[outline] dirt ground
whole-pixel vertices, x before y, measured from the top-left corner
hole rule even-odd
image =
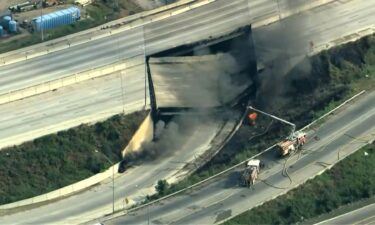
[[[0,11],[6,10],[9,6],[19,4],[25,2],[25,0],[0,0]]]
[[[173,1],[157,0],[133,0],[134,3],[138,5],[145,10],[148,10],[156,8],[162,6],[166,4],[166,2],[171,2]]]
[[[157,3],[155,1],[151,0],[133,0],[133,2],[141,7],[142,9],[147,10],[148,10],[158,7]]]

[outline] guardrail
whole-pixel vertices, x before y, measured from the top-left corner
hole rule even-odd
[[[177,195],[184,192],[188,190],[196,187],[202,184],[210,181],[222,175],[235,169],[240,166],[244,165],[244,163],[261,155],[269,151],[277,145],[275,144],[257,154],[235,165],[234,165],[229,168],[214,175],[196,183],[188,187],[182,189],[178,191],[163,197],[145,204],[135,207],[126,211],[126,212],[122,211],[122,210],[106,217],[105,217],[103,221],[115,218],[124,215],[128,214],[142,208],[146,207]],[[320,117],[306,126],[299,130],[301,130],[301,131],[306,129],[317,123],[319,121],[325,118],[332,113],[364,93],[365,93],[365,89],[359,93],[353,96],[347,100],[345,101],[334,109]]]
[[[301,12],[309,10],[320,6],[331,3],[337,1],[335,0],[311,0],[310,3],[299,8],[294,9],[290,10],[282,11],[278,10],[280,14],[275,15],[266,19],[257,20],[256,19],[252,25],[253,28],[255,28],[273,23],[279,21],[280,19],[284,19],[295,14],[301,13]]]
[[[206,4],[218,1],[219,0],[185,0],[155,9],[114,21],[105,24],[97,27],[61,38],[53,40],[20,50],[16,50],[11,52],[0,55],[1,59],[2,65],[13,63],[32,58],[50,53],[56,51],[64,49],[87,42],[105,37],[140,26],[168,18],[175,15],[183,13]],[[269,24],[300,12],[333,2],[334,0],[315,0],[310,3],[299,8],[282,12],[280,12],[280,15],[276,15],[263,19],[254,21],[253,27],[257,27]],[[12,55],[16,55],[21,54],[12,60],[6,60],[6,58]],[[81,36],[78,41],[72,41],[72,39],[79,36]],[[50,47],[42,51],[39,49],[42,47]],[[83,40],[83,35],[89,35],[89,37]],[[168,13],[168,11],[173,9],[178,9],[174,11]],[[105,28],[109,26],[109,30],[104,30],[101,28]],[[157,17],[151,19],[151,17],[157,15]],[[100,32],[97,34],[92,34],[95,32]],[[163,12],[167,12],[163,16]],[[138,21],[142,19],[142,23]],[[37,50],[35,52],[30,50]],[[179,7],[184,7],[179,9]]]
[[[10,209],[29,205],[33,204],[40,203],[56,199],[63,197],[66,197],[75,193],[83,190],[101,182],[109,178],[113,175],[112,170],[118,171],[119,167],[119,163],[116,164],[107,169],[107,170],[75,183],[58,189],[45,194],[22,200],[8,204],[0,205],[0,209]],[[138,138],[132,138],[126,147],[122,152],[129,151],[133,151],[135,147],[140,146],[143,142],[148,140],[148,132],[146,132],[146,139]],[[133,136],[134,137],[138,132],[145,133],[144,129],[151,129],[148,125],[150,122],[150,113],[141,124],[141,125]]]
[[[42,128],[36,129],[13,136],[8,137],[6,138],[2,138],[0,144],[0,151],[6,147],[17,145],[30,140],[63,130],[65,130],[83,124],[90,124],[95,122],[102,121],[114,115],[122,113],[124,109],[123,105],[118,105],[118,106],[107,109],[87,116],[83,116],[57,123],[52,124],[48,126]],[[132,102],[131,104],[126,104],[126,113],[128,114],[137,111],[145,109],[144,103],[144,99],[140,99],[140,100]],[[147,104],[146,109],[149,109]]]
[[[304,127],[300,129],[301,131],[305,130],[309,128],[313,125],[325,118],[329,115],[333,114],[336,111],[340,108],[345,105],[349,102],[358,97],[366,92],[367,91],[363,90],[362,91],[353,96],[342,103],[338,106],[326,113],[320,117],[316,120],[312,122]]]
[[[321,44],[313,48],[311,52],[309,52],[308,56],[312,56],[317,54],[321,52],[322,51],[327,50],[335,46],[345,44],[351,42],[353,42],[363,37],[374,34],[375,32],[375,27],[373,26],[371,26],[366,28],[355,31],[355,32],[339,38],[330,42]]]
[[[112,176],[112,167],[117,171],[119,166],[119,162],[105,171],[101,173],[97,174],[86,179],[73,184],[45,194],[31,198],[0,206],[0,209],[10,209],[29,205],[48,201],[63,197],[68,196],[74,193],[82,190],[92,186]]]
[[[38,44],[25,48],[1,54],[0,57],[1,57],[0,61],[1,65],[5,65],[44,55],[52,52],[65,49],[77,45],[94,40],[109,36],[138,26],[142,26],[149,23],[170,17],[171,16],[182,13],[189,10],[217,0],[182,0],[175,3],[171,4],[151,10],[143,12],[110,22],[81,32]],[[178,10],[174,12],[154,18],[150,18],[146,21],[147,17],[158,16],[158,14],[184,6],[187,5],[183,10]],[[135,24],[138,20],[142,20],[142,23]],[[12,60],[6,59],[8,58],[15,55]],[[76,41],[73,41],[73,38],[80,38]],[[41,51],[43,47],[48,48]],[[195,5],[196,1],[199,5]],[[84,38],[85,35],[89,36]]]
[[[96,68],[97,71],[88,70],[83,72],[67,76],[67,77],[45,82],[44,83],[13,91],[0,95],[0,104],[2,104],[50,91],[59,88],[73,84],[78,82],[105,75],[109,73],[113,73],[116,69],[107,68],[105,65],[103,69]],[[152,18],[149,19],[148,24],[150,22],[167,18],[173,15],[179,14],[206,4],[217,1],[217,0],[188,0],[165,6],[159,9],[141,14],[132,16],[128,18],[122,19],[108,23],[106,24],[114,26],[122,21],[130,21],[136,18],[142,18],[182,6],[186,5],[188,6],[175,11],[159,16],[156,20]],[[284,17],[289,16],[295,13],[329,3],[335,0],[315,0],[310,4],[301,8],[298,8],[293,11],[288,11],[283,14]],[[129,26],[125,26],[108,31],[106,33],[94,36],[99,38],[121,32],[135,26],[133,24],[129,24]],[[25,52],[25,59],[35,57],[55,51],[50,48],[40,52],[38,47],[38,52],[35,53]],[[72,46],[84,43],[85,41],[80,40],[74,43],[70,41],[63,46],[54,46],[55,50],[60,50]],[[274,18],[262,19],[261,24],[259,22],[255,22],[255,24],[262,25],[277,21],[280,17],[278,16]],[[143,23],[138,25],[138,26],[146,24],[144,20]],[[92,31],[88,30],[83,32],[88,33]],[[56,41],[54,44],[48,43],[50,45],[55,45]],[[88,39],[92,40],[93,36]],[[99,71],[99,74],[94,74]],[[98,28],[94,28],[95,31]],[[6,64],[5,60],[3,64]]]

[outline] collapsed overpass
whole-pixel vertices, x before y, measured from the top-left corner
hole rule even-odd
[[[180,46],[174,51],[170,51],[153,56],[149,58],[147,64],[152,107],[155,111],[162,112],[172,112],[180,111],[184,109],[212,109],[235,105],[240,97],[251,87],[253,78],[256,74],[256,62],[255,51],[251,33],[251,28],[247,27],[230,35],[189,46]]]
[[[238,70],[239,66],[235,60],[229,53],[224,54],[199,56],[173,57],[153,58],[149,59],[149,64],[157,108],[198,108],[219,107],[232,101],[247,88],[251,83],[250,79],[245,79],[243,74]]]

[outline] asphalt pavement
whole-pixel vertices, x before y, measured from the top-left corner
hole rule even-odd
[[[122,91],[125,93],[125,102],[129,101],[125,106],[125,113],[130,112],[134,107],[134,110],[139,109],[144,105],[144,79],[140,78],[126,78],[122,80],[130,85],[126,88],[121,88],[121,79],[116,75],[106,77],[79,84],[52,92],[29,98],[0,106],[1,117],[2,119],[0,127],[1,142],[16,143],[21,138],[28,137],[22,140],[30,140],[41,134],[34,135],[35,131],[50,133],[61,129],[78,125],[84,120],[82,118],[96,117],[92,121],[99,119],[94,115],[106,111],[102,115],[108,116],[120,113],[124,110],[123,106]],[[79,195],[39,208],[5,217],[0,217],[0,222],[3,224],[25,223],[66,224],[74,224],[79,222],[81,218],[85,220],[95,218],[111,211],[111,202],[110,183],[98,186],[101,191],[96,192],[94,188],[91,195]],[[305,29],[310,31],[309,39],[317,40],[321,39],[321,42],[328,42],[339,38],[342,34],[352,32],[363,28],[370,24],[374,24],[373,20],[375,14],[371,14],[371,10],[375,10],[368,1],[361,1],[360,3],[352,1],[340,1],[325,7],[321,7],[303,14],[299,14],[295,19],[296,20],[310,16],[310,23],[306,25]],[[215,186],[197,197],[189,196],[196,204],[177,213],[160,208],[156,213],[150,206],[150,215],[152,219],[157,222],[160,218],[158,212],[161,215],[167,211],[170,216],[165,220],[180,223],[197,221],[208,221],[212,222],[214,217],[226,218],[244,210],[244,203],[236,204],[239,202],[246,202],[250,190],[245,190],[237,187],[236,198],[232,197],[232,183],[225,181],[226,187],[224,193],[222,186]],[[143,166],[134,172],[129,171],[129,174],[135,173],[131,177],[123,180],[124,188],[128,188],[126,193],[119,191],[120,194],[116,194],[116,199],[121,202],[124,196],[137,195],[135,191],[131,192],[131,187],[145,187],[144,183],[147,179],[149,183],[153,183],[164,175],[156,175],[155,173],[166,170],[167,166],[161,162],[159,167],[157,163],[147,170],[142,170]],[[145,35],[146,39],[151,38],[159,32],[165,41],[166,48],[170,47],[170,43],[173,39],[173,31],[168,35],[164,34],[169,32],[169,28],[165,28],[165,33],[161,30],[151,31]],[[227,28],[215,28],[221,20],[217,19],[214,21],[207,21],[201,26],[206,25],[206,31],[199,32],[206,32],[209,36],[211,27],[214,31]],[[74,62],[74,55],[70,56],[56,62],[53,61],[53,57],[44,57],[44,65],[53,64],[57,66],[65,60]],[[269,11],[272,15],[277,15],[275,10],[273,1],[266,1],[274,6],[257,5],[258,10],[264,10]],[[202,214],[207,213],[213,218],[203,217],[194,213],[197,209],[201,210],[200,205],[211,205],[207,210],[209,211],[202,210]],[[144,75],[144,67],[141,66],[133,72],[126,73],[122,76],[136,76],[140,74]],[[259,191],[268,186],[260,187],[258,183],[256,189],[264,199],[279,192],[270,192],[270,194]],[[124,217],[125,221],[141,222],[146,223],[147,221],[143,220],[139,217]],[[335,20],[331,20],[331,15],[337,14],[336,7],[341,7],[344,12]],[[186,37],[176,36],[176,43],[182,43],[188,39],[189,33],[185,33]],[[86,60],[93,65],[100,65],[101,61],[97,58],[93,57]],[[97,47],[89,51],[89,55],[96,55],[100,54],[102,47]],[[151,44],[146,47],[146,52],[159,50],[159,46]],[[188,29],[189,26],[194,24],[194,20],[187,23],[181,23],[179,29]],[[183,198],[180,205],[168,205],[175,209],[183,208],[186,203]],[[320,132],[333,135],[333,129],[329,129],[328,125]],[[221,203],[232,207],[230,211],[222,210]],[[366,119],[362,129],[366,129],[366,126],[371,125],[372,120]],[[122,58],[117,54],[113,54],[113,50],[106,55],[109,57]],[[264,49],[268,50],[266,42],[256,42]],[[265,30],[260,30],[256,29],[254,32],[257,37],[261,36],[260,32],[268,32]],[[137,55],[144,50],[138,47],[133,53]],[[326,27],[320,31],[326,35],[321,35],[316,31],[321,26]],[[345,144],[347,140],[340,140],[339,144],[335,141],[333,145]],[[214,134],[207,131],[206,135],[199,134],[198,136],[206,137]],[[209,10],[205,10],[203,18],[209,17]],[[348,21],[348,15],[355,15],[358,17]],[[331,126],[340,128],[342,125],[334,122]],[[228,26],[234,26],[238,21],[228,22]],[[153,170],[157,171],[149,176],[143,176]],[[207,129],[213,132],[217,132],[213,126]],[[361,18],[362,12],[369,15],[365,18]],[[349,24],[346,26],[340,26],[340,21]],[[48,73],[43,72],[46,79],[50,79]],[[75,121],[68,125],[61,125],[68,121]],[[275,175],[275,182],[278,182],[280,175]],[[4,67],[0,67],[1,72],[0,76],[3,76]],[[218,199],[228,200],[217,204]],[[276,164],[275,171],[276,174],[280,166]],[[143,40],[140,35],[135,35],[139,40]],[[32,71],[34,68],[27,68],[26,72]],[[356,130],[361,131],[359,128],[353,128],[354,135]],[[231,1],[224,1],[228,4],[235,4]],[[55,126],[54,130],[49,131],[48,128]],[[121,54],[125,54],[125,50],[120,49]],[[141,211],[136,213],[141,216],[144,211]],[[29,84],[33,83],[33,74],[30,81]],[[221,6],[216,6],[211,9],[215,10]],[[314,17],[317,12],[319,14],[319,18]],[[347,117],[352,120],[354,114]],[[204,196],[210,196],[210,199],[205,199]],[[229,13],[226,9],[221,13]],[[51,66],[51,73],[55,71]],[[259,198],[254,204],[262,200]],[[370,102],[369,105],[374,105],[374,102]],[[113,36],[114,42],[117,36]],[[103,61],[108,60],[104,56]],[[334,158],[330,155],[328,159]],[[81,55],[78,52],[78,59]],[[270,39],[268,43],[273,43]],[[73,54],[73,50],[68,54]],[[129,184],[127,182],[135,180]],[[117,207],[122,207],[122,203]],[[13,65],[16,68],[17,63]],[[267,35],[271,36],[272,32]],[[10,140],[13,135],[14,139]],[[245,15],[245,11],[241,12]],[[195,19],[194,15],[191,19]],[[274,36],[275,40],[278,36]],[[85,68],[89,68],[86,64]],[[127,94],[127,90],[131,92]],[[61,75],[66,73],[61,72]],[[125,174],[124,177],[129,176]]]
[[[258,158],[266,163],[266,168],[262,171],[256,184],[250,189],[243,187],[240,183],[241,168],[182,194],[161,201],[152,205],[113,219],[104,221],[104,224],[148,224],[174,224],[217,224],[280,195],[303,183],[308,179],[320,173],[328,166],[333,164],[362,146],[366,144],[365,140],[369,141],[375,139],[375,92],[374,92],[349,105],[347,109],[331,117],[330,120],[317,129],[309,131],[308,136],[309,141],[301,152],[289,158],[279,159],[275,151],[264,154]],[[282,172],[285,167],[289,178]]]
[[[0,105],[0,148],[17,144],[51,133],[77,126],[83,123],[90,123],[102,120],[114,115],[122,113],[127,114],[145,109],[149,104],[148,91],[145,99],[144,65],[140,65],[113,75],[62,88],[55,91]]]
[[[154,193],[154,186],[158,180],[165,179],[173,177],[177,174],[189,163],[193,162],[200,155],[210,148],[212,142],[220,131],[223,125],[229,122],[234,126],[233,121],[225,121],[220,119],[212,120],[206,117],[192,116],[180,116],[175,122],[179,128],[175,130],[170,130],[169,135],[173,135],[174,139],[164,139],[163,141],[170,144],[163,146],[159,153],[154,156],[156,157],[141,163],[143,164],[128,169],[124,174],[116,174],[115,185],[115,197],[116,201],[115,206],[116,210],[123,209],[124,205],[124,199],[127,198],[129,202],[134,202],[142,201],[146,195]],[[79,224],[105,215],[112,212],[112,184],[110,178],[99,185],[70,197],[41,206],[23,211],[7,216],[0,216],[0,224]],[[224,136],[231,132],[227,132]]]
[[[55,92],[50,92],[6,104],[0,105],[0,147],[12,145],[61,130],[76,126],[82,123],[94,122],[122,112],[129,113],[149,106],[148,94],[145,105],[145,90],[144,65],[139,66],[125,70],[122,74],[123,79],[117,74],[95,79],[59,89]],[[281,55],[295,60],[290,63],[296,63],[310,51],[309,42],[313,41],[316,46],[331,42],[341,37],[366,28],[375,24],[375,7],[371,7],[371,2],[367,1],[341,1],[319,7],[286,19],[281,23],[275,23],[268,26],[256,28],[253,32],[257,54],[260,61],[269,63],[279,57],[281,52],[287,55]],[[263,8],[261,2],[256,2],[254,7],[260,7],[259,10],[271,10],[267,7]],[[161,31],[147,28],[147,36],[151,35]],[[169,20],[172,31],[175,22]],[[206,24],[208,30],[216,25]],[[168,25],[168,19],[163,22],[163,27]]]
[[[352,211],[338,216],[318,223],[315,225],[339,225],[346,224],[367,225],[371,225],[375,224],[375,204],[371,204],[371,205],[366,206]]]
[[[0,79],[0,94],[56,79],[116,62],[145,54],[148,55],[177,46],[221,35],[236,30],[238,27],[246,25],[256,21],[261,21],[278,15],[278,13],[306,5],[311,4],[311,0],[298,0],[295,4],[290,4],[288,0],[275,1],[261,0],[256,1],[238,0],[229,1],[223,0],[219,0],[214,2],[168,18],[130,29],[114,35],[87,42],[82,44],[58,51],[52,52],[48,54],[7,65],[0,66],[1,70]]]
[[[242,11],[244,11],[243,0],[237,0],[235,1],[220,1],[177,16],[173,16],[173,23],[156,22],[142,27],[138,27],[107,37],[95,40],[66,49],[38,57],[7,65],[1,66],[0,83],[0,93],[5,93],[9,91],[44,82],[105,65],[144,54],[144,43],[148,44],[146,47],[147,54],[151,54],[157,50],[163,50],[168,49],[173,45],[179,45],[190,38],[198,38],[196,35],[188,35],[195,33],[203,29],[205,32],[199,32],[199,38],[202,38],[202,34],[205,38],[215,33],[206,27],[213,25],[212,22],[222,24],[228,19],[227,13],[236,14],[240,16]],[[242,21],[249,19],[246,16]],[[230,23],[226,26],[230,27]]]

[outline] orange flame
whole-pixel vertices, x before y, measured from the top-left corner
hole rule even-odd
[[[249,114],[248,117],[252,125],[256,125],[255,124],[257,117],[257,113],[255,112],[253,112]]]

